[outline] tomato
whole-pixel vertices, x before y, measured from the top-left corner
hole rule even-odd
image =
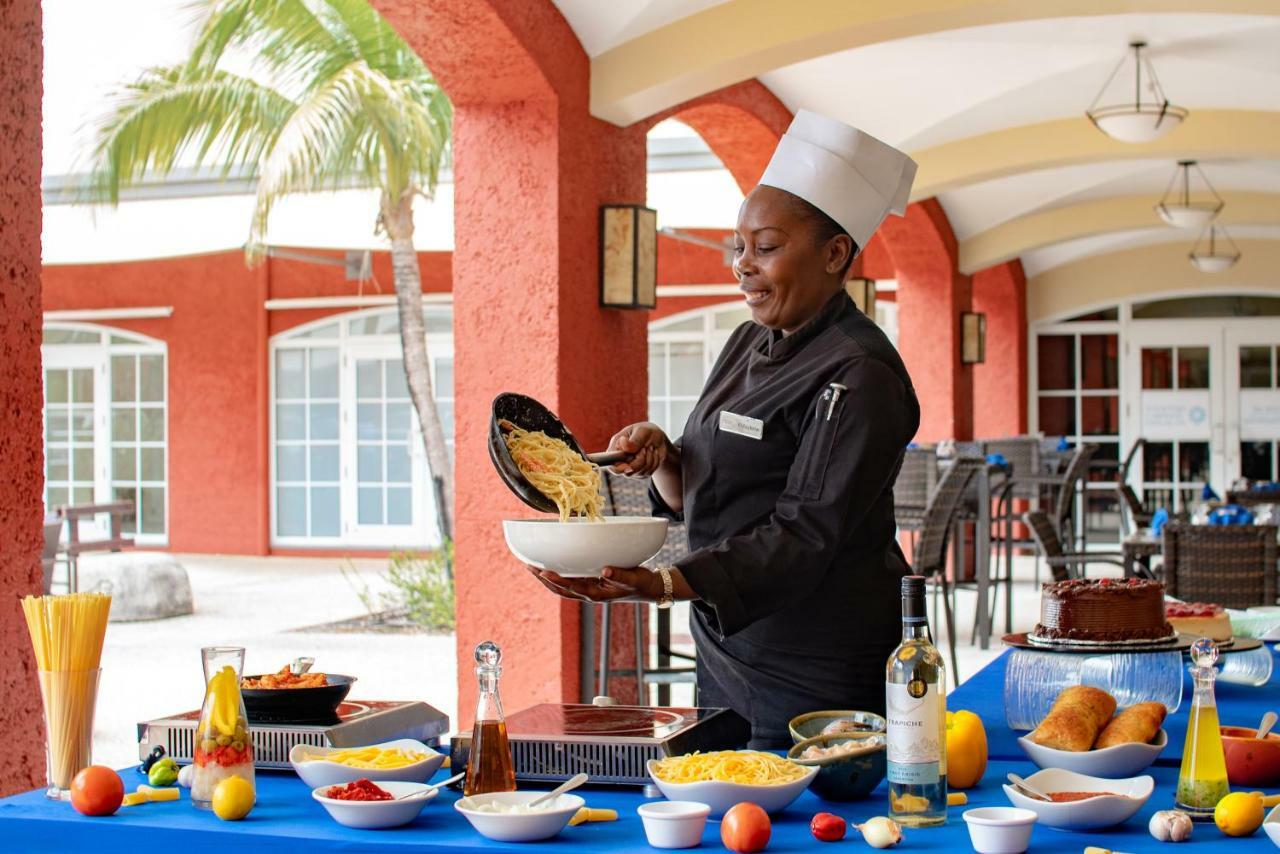
[[[111,768],[94,765],[81,770],[74,778],[71,789],[71,802],[75,810],[86,816],[108,816],[114,814],[121,805],[124,795],[124,784],[119,775]]]
[[[815,815],[811,821],[810,828],[812,834],[818,841],[839,841],[845,837],[847,828],[845,820],[839,816],[826,812],[822,812]]]
[[[771,835],[771,822],[766,812],[756,804],[744,802],[735,805],[726,812],[721,824],[721,839],[726,848],[741,854],[750,854],[761,851],[767,846]]]

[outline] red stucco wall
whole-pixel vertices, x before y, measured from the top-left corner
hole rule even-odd
[[[0,367],[0,525],[0,650],[0,733],[0,797],[31,788],[42,782],[44,766],[41,706],[30,643],[17,598],[40,591],[42,535],[43,454],[42,449],[40,342],[41,148],[42,38],[39,0],[15,0],[0,4],[0,124],[5,142],[0,148]]]
[[[973,367],[973,430],[976,437],[998,437],[1022,434],[1027,430],[1027,349],[1026,280],[1020,261],[1015,260],[974,273],[972,299],[973,311],[987,314],[986,361]]]
[[[425,59],[455,104],[455,377],[469,393],[457,405],[457,585],[460,724],[467,725],[475,692],[471,655],[474,644],[490,636],[508,651],[503,691],[512,709],[542,700],[576,699],[579,693],[579,606],[549,595],[514,562],[501,536],[501,518],[529,513],[503,487],[492,470],[485,445],[491,396],[507,388],[533,394],[557,411],[587,446],[599,447],[618,426],[644,417],[646,388],[645,313],[598,309],[598,207],[605,203],[643,202],[645,195],[645,141],[642,129],[620,130],[589,117],[589,61],[561,14],[547,0],[375,0],[374,4]]]
[[[914,383],[922,409],[917,441],[935,441],[948,438],[967,439],[973,436],[972,405],[972,369],[960,364],[960,314],[970,308],[971,279],[957,271],[957,244],[941,205],[932,198],[909,205],[905,217],[889,216],[877,232],[894,267],[898,284],[897,299],[899,307],[899,348]]]

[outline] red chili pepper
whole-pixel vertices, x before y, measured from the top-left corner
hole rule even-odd
[[[817,840],[827,842],[841,841],[845,836],[847,828],[845,820],[834,814],[823,812],[815,815],[811,821],[810,826],[811,833]]]

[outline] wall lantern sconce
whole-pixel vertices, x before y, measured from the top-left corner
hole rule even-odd
[[[977,364],[985,362],[986,326],[986,316],[982,313],[962,312],[961,317],[961,364]]]
[[[876,295],[876,280],[855,276],[846,280],[845,289],[859,310],[874,321],[875,317]]]
[[[656,264],[657,244],[656,211],[640,205],[607,205],[601,207],[601,260],[600,305],[606,308],[637,309],[653,309],[656,304]]]

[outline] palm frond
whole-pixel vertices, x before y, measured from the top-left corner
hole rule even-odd
[[[184,67],[149,68],[138,81],[125,87],[116,97],[116,103],[96,129],[91,170],[86,189],[91,199],[117,203],[121,186],[136,183],[147,175],[161,175],[172,171],[183,153],[194,152],[194,166],[203,165],[215,152],[223,175],[242,167],[253,171],[272,145],[278,130],[296,109],[296,104],[268,86],[230,72],[215,71],[199,79],[188,78]]]

